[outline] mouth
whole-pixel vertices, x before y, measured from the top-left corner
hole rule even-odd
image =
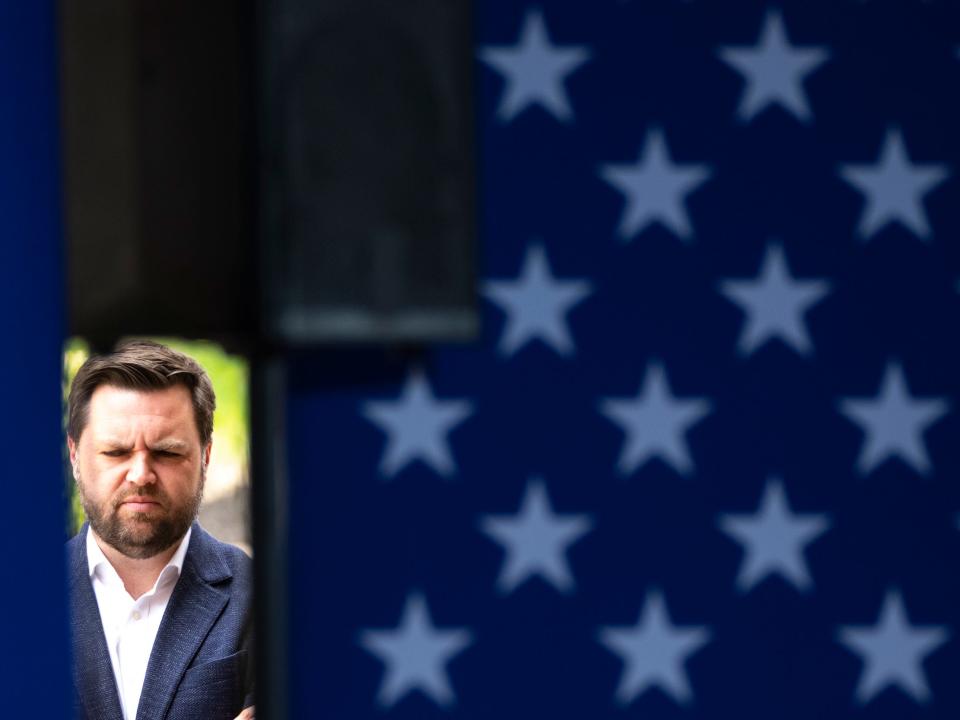
[[[149,498],[138,498],[135,497],[124,500],[121,504],[122,507],[126,507],[134,512],[150,512],[151,510],[158,509],[162,506],[158,502]]]

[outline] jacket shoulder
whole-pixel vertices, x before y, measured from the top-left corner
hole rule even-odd
[[[236,546],[216,540],[222,557],[230,569],[235,579],[248,580],[252,580],[253,570],[253,560],[242,550]]]
[[[241,585],[249,585],[252,589],[253,561],[238,547],[221,541],[212,536],[198,524],[194,524],[190,544],[187,554],[198,566],[201,576],[214,583],[232,576],[234,581],[239,580]]]

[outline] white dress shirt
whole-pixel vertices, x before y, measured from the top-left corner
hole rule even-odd
[[[135,720],[149,659],[162,617],[180,574],[192,531],[188,529],[174,555],[161,572],[152,589],[135,600],[128,594],[120,577],[105,556],[88,528],[86,540],[88,567],[97,602],[122,709],[125,720]]]

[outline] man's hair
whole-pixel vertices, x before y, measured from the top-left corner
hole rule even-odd
[[[164,345],[148,341],[132,341],[120,345],[111,353],[92,356],[83,363],[72,382],[68,400],[67,434],[74,442],[78,442],[88,420],[89,403],[94,391],[102,385],[142,391],[161,390],[180,384],[190,391],[195,419],[202,446],[206,446],[211,440],[215,405],[215,395],[209,377],[202,367],[191,358]]]

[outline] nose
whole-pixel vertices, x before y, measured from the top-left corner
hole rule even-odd
[[[151,464],[148,452],[133,452],[131,462],[126,474],[126,480],[136,485],[142,485],[154,482],[157,479]]]

